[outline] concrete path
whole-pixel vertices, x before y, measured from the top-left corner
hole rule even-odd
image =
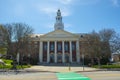
[[[84,67],[84,68],[80,66],[75,67],[77,66],[68,67],[70,66],[42,66],[38,65],[40,66],[36,65],[38,66],[33,66],[30,68],[24,69],[30,71],[32,70],[35,71],[51,72],[74,72],[87,71],[94,71],[99,70],[99,69],[88,67]]]

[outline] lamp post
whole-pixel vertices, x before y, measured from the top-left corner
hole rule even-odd
[[[83,72],[84,70],[84,54],[82,54],[83,66]]]
[[[69,71],[71,71],[71,68],[70,61],[69,59],[68,66]],[[70,54],[69,57],[70,59]]]
[[[71,71],[70,61],[69,64],[69,71]]]
[[[29,63],[30,65],[30,56],[32,55],[28,54]]]
[[[19,66],[19,64],[20,54],[18,52],[17,54],[17,62]]]

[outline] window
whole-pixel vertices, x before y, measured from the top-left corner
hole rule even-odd
[[[58,47],[58,51],[60,51],[61,50],[61,46],[59,42]]]
[[[60,18],[57,19],[60,20]]]
[[[65,51],[68,51],[68,44],[65,44]]]
[[[50,42],[50,51],[54,51],[54,42]]]
[[[65,52],[69,52],[69,42],[65,42],[64,48],[65,50]]]
[[[72,50],[73,52],[76,48],[76,46],[75,42],[72,42]]]
[[[43,42],[43,50],[45,50],[46,52],[47,48],[47,42]]]
[[[57,49],[58,51],[62,51],[62,47],[61,42],[58,42],[57,45],[58,45]]]

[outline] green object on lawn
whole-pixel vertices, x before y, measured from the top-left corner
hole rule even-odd
[[[71,72],[67,73],[57,73],[58,80],[92,80],[89,78],[84,76],[77,73]]]

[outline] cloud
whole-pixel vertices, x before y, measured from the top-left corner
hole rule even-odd
[[[53,29],[54,29],[54,27],[55,21],[52,23],[53,22],[42,25],[46,28]],[[65,30],[66,29],[68,29],[72,27],[72,24],[66,23],[63,22]]]
[[[74,1],[72,0],[58,0],[60,3],[65,4],[70,4]]]
[[[77,0],[75,3],[78,5],[91,5],[96,4],[101,0]]]
[[[111,0],[113,5],[117,7],[119,7],[119,0]]]
[[[66,28],[71,28],[73,26],[71,24],[67,23],[65,23],[64,26]]]
[[[51,15],[55,13],[57,9],[57,8],[50,6],[52,7],[38,7],[41,12],[47,14],[47,15]]]
[[[48,4],[50,5],[43,4],[45,5],[38,5],[40,4],[36,5],[36,9],[41,13],[44,13],[48,15],[49,16],[55,16],[56,13],[58,9],[60,9],[63,17],[65,16],[69,16],[71,13],[71,12],[68,7],[65,7],[61,5],[56,5]]]

